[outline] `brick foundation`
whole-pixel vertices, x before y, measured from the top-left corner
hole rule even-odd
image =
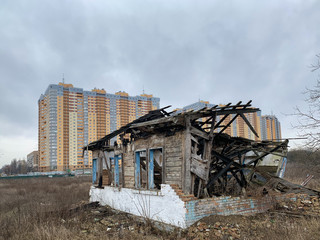
[[[108,205],[115,209],[151,219],[168,224],[183,228],[187,228],[194,223],[204,217],[212,215],[249,215],[264,212],[278,205],[289,205],[293,203],[300,209],[308,208],[313,211],[318,208],[320,214],[320,206],[318,197],[311,197],[306,194],[282,194],[280,193],[253,198],[235,197],[227,196],[215,197],[203,199],[198,199],[192,195],[185,195],[178,185],[161,184],[161,191],[126,188],[122,188],[107,186],[100,188],[91,187],[90,194],[90,201],[97,201],[102,205]]]
[[[187,195],[183,194],[181,189],[180,189],[175,185],[171,185],[181,200],[185,202],[186,214],[185,219],[187,227],[204,217],[212,215],[250,215],[265,212],[270,209],[274,208],[279,202],[284,202],[288,201],[294,202],[298,202],[306,200],[310,200],[310,196],[305,194],[293,194],[295,193],[269,195],[258,198],[251,198],[235,197],[227,196],[215,197],[203,199],[198,199],[191,195]]]

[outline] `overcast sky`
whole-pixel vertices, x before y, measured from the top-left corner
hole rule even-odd
[[[38,100],[49,84],[61,82],[63,72],[65,76],[65,82],[84,89],[103,88],[110,93],[121,90],[133,95],[141,94],[144,88],[146,92],[160,98],[161,106],[171,105],[176,109],[200,100],[207,100],[215,104],[253,100],[253,106],[261,109],[263,114],[275,114],[282,123],[282,137],[297,137],[297,131],[290,126],[296,122],[294,117],[285,116],[285,113],[292,113],[295,106],[305,107],[302,90],[315,85],[319,73],[311,72],[310,65],[316,61],[315,55],[320,53],[320,0],[260,1],[219,1],[155,0],[145,1],[131,0],[125,1],[73,0],[1,0],[0,11],[0,167],[15,158],[25,158],[28,153],[37,149]]]

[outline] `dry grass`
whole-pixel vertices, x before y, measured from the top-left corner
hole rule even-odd
[[[284,178],[296,184],[301,184],[306,178],[308,174],[315,176],[309,183],[306,187],[320,191],[320,151],[313,152],[305,150],[293,150],[288,153],[288,162]]]
[[[289,181],[296,184],[301,184],[306,178],[308,174],[313,175],[314,175],[313,179],[308,183],[306,187],[320,191],[320,179],[319,166],[309,165],[302,163],[293,162],[289,162],[287,166],[287,167],[284,178]]]
[[[157,229],[149,222],[145,224],[140,221],[127,214],[118,212],[106,207],[97,207],[84,208],[89,199],[89,189],[91,185],[91,178],[87,177],[73,178],[53,178],[13,179],[0,181],[0,240],[15,239],[30,239],[41,240],[45,239],[49,240],[58,239],[64,240],[75,239],[117,239],[121,238],[126,239],[164,239],[176,239],[177,233],[168,234]]]
[[[6,180],[0,180],[0,239],[59,239],[63,240],[72,239],[195,239],[185,231],[162,232],[149,223],[144,224],[128,214],[118,212],[106,207],[99,207],[87,209],[80,208],[76,211],[69,211],[77,206],[82,206],[79,202],[88,202],[90,182],[90,178],[77,178],[45,178]],[[212,226],[219,221],[223,227],[231,224],[239,225],[241,239],[320,239],[320,222],[318,218],[296,218],[267,213],[249,217],[239,216],[212,216],[201,220]],[[206,238],[199,235],[201,239],[221,239],[214,234],[217,230],[212,227]],[[228,235],[223,237],[222,239],[230,239]],[[298,178],[294,179],[299,182]]]
[[[0,239],[66,239],[72,236],[73,232],[74,226],[70,225],[66,231],[66,225],[62,225],[61,219],[67,218],[69,214],[68,209],[81,201],[88,201],[88,191],[90,184],[90,179],[87,177],[82,177],[78,178],[45,178],[19,179],[1,180],[0,185]]]
[[[240,230],[241,239],[254,240],[258,239],[275,240],[316,240],[320,239],[320,226],[319,219],[293,218],[279,215],[275,215],[270,213],[266,213],[264,214],[260,214],[253,216],[243,217],[245,216],[211,216],[201,220],[207,224],[213,224],[218,221],[221,226],[233,225],[231,226],[238,225]],[[210,232],[209,239],[222,239],[215,236],[214,232]],[[225,236],[225,240],[229,238]]]

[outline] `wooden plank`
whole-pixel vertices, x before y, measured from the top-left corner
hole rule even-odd
[[[125,183],[126,187],[134,187],[134,177],[125,177]]]
[[[171,144],[166,146],[168,152],[182,151],[182,149],[181,142],[179,145],[175,145]]]
[[[166,153],[171,153],[182,152],[182,150],[181,146],[173,146],[171,145],[170,147],[166,147]]]
[[[169,147],[171,146],[178,147],[176,146],[181,146],[181,141],[182,137],[180,136],[174,139],[166,139],[167,141],[165,142],[165,146]],[[167,136],[166,138],[168,138]]]
[[[235,120],[240,114],[236,114],[227,124],[228,125],[225,125],[223,129],[219,131],[219,135],[220,134],[226,130]]]
[[[181,182],[179,184],[179,186],[181,186],[183,193],[185,190],[185,183],[184,185],[185,179],[185,131],[183,131],[183,137],[181,139],[182,145],[181,143],[182,151],[182,159],[181,161],[182,165],[182,169],[181,173],[182,171]]]
[[[134,172],[134,166],[126,166],[124,172],[130,172],[128,171],[133,172]]]
[[[171,183],[176,184],[182,185],[181,184],[181,178],[179,177],[170,177],[172,178],[168,178],[167,183],[169,184],[173,184]]]
[[[207,184],[209,176],[209,171],[212,160],[212,148],[214,137],[214,130],[216,118],[216,113],[214,113],[210,130],[209,135],[209,140],[205,142],[204,153],[204,159],[205,159],[209,160],[206,163],[206,172],[204,176],[203,174],[204,185]],[[199,188],[198,194],[200,194],[200,190]],[[198,186],[201,187],[201,184]]]
[[[125,168],[127,168],[134,167],[134,163],[132,162],[128,163],[124,163]]]
[[[181,171],[181,166],[177,166],[179,167],[167,167],[167,173],[179,173],[180,175]]]
[[[102,185],[102,180],[103,174],[102,176],[103,172],[103,165],[102,158],[100,155],[98,158],[99,168],[98,173],[99,171],[98,180],[98,184],[100,188]]]
[[[182,154],[178,155],[175,155],[167,154],[167,161],[181,161],[183,158]]]
[[[177,160],[176,162],[170,161],[171,162],[167,162],[166,166],[167,168],[174,167],[182,167],[182,162],[180,161],[178,162]]]
[[[259,137],[257,133],[251,124],[248,120],[243,113],[240,113],[240,115],[246,123],[252,132],[258,137]]]
[[[167,159],[170,161],[175,161],[181,159],[183,159],[182,154],[183,153],[170,153],[172,154],[167,154]]]
[[[128,180],[128,179],[134,181],[134,176],[125,176],[125,179]]]
[[[166,175],[168,179],[177,178],[177,179],[181,179],[181,174],[179,173],[171,173],[167,172]]]
[[[202,163],[199,161],[193,158],[192,157],[191,165],[191,169],[190,169],[192,173],[193,173],[199,177],[204,180],[206,180],[208,175],[208,170],[207,165],[206,163]]]
[[[200,179],[198,187],[198,191],[196,196],[199,198],[200,196],[201,189],[203,180]]]
[[[207,184],[206,186],[207,188],[211,186],[216,179],[217,179],[226,173],[229,169],[233,162],[229,162],[226,166],[226,167],[221,170],[215,175],[213,176]]]
[[[165,184],[166,182],[166,178],[165,174],[167,165],[166,160],[166,155],[167,157],[166,152],[166,148],[165,146],[162,150],[162,160],[163,158],[162,165],[162,184]]]
[[[205,163],[209,160],[203,159],[202,159],[200,155],[192,154],[191,155],[192,158]]]
[[[134,186],[133,182],[129,181],[127,181],[126,184],[127,188],[134,188]]]
[[[168,181],[174,181],[172,180],[176,181],[180,181],[181,183],[181,175],[174,175],[170,174],[172,175],[166,175]]]
[[[192,183],[191,188],[191,194],[194,194],[194,187],[195,183],[194,185],[195,181],[195,176],[196,175],[192,174],[192,178],[191,185]]]
[[[201,137],[207,140],[209,139],[209,137],[207,133],[198,129],[194,127],[190,126],[190,130],[189,130],[191,134],[193,134]]]
[[[167,156],[170,157],[182,157],[182,151],[178,151],[180,152],[166,152]]]
[[[196,138],[191,135],[191,140],[198,144],[199,144],[198,140]]]
[[[108,172],[108,177],[111,182],[112,177],[111,168],[111,163],[109,158],[109,154],[111,153],[107,152],[102,152],[102,157],[106,165],[106,167],[109,171]],[[102,165],[103,167],[103,164]]]
[[[168,147],[178,147],[180,146],[181,148],[181,139],[179,136],[179,138],[174,140],[168,141],[166,142],[165,146]]]
[[[218,116],[219,115],[231,114],[246,113],[250,113],[259,111],[261,109],[255,108],[250,108],[248,109],[242,109],[226,110],[218,111],[216,112]]]
[[[191,173],[190,169],[191,161],[191,128],[194,128],[192,127],[191,126],[190,117],[186,117],[185,119],[186,123],[185,140],[185,164],[184,181],[185,185],[184,192],[186,194],[190,194],[191,192]]]
[[[171,157],[167,158],[167,161],[165,162],[182,162],[182,157],[178,156],[180,157]]]
[[[134,168],[132,168],[130,167],[129,169],[127,168],[124,169],[124,175],[127,176],[134,176]]]
[[[182,152],[178,152],[180,153],[166,153],[167,155],[167,159],[170,158],[170,159],[173,158],[181,158],[182,160]]]
[[[222,120],[221,118],[220,121],[216,124],[214,124],[214,129],[219,128],[221,124],[229,115],[230,114],[225,114],[227,115],[223,116]]]
[[[173,117],[169,117],[157,119],[144,122],[132,124],[130,127],[131,128],[137,128],[147,126],[153,125],[157,125],[162,123],[171,122],[174,120],[174,115]]]

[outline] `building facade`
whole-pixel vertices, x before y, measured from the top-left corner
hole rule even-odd
[[[281,133],[281,126],[276,116],[272,115],[265,115],[261,117],[261,121],[262,137],[263,140],[279,140],[282,138]]]
[[[38,151],[34,151],[30,153],[27,156],[27,161],[28,169],[32,169],[32,171],[38,171],[39,160],[39,156]]]
[[[118,92],[114,94],[106,93],[105,89],[94,89],[91,91],[85,91],[81,88],[77,88],[70,84],[58,83],[60,84],[51,84],[40,98],[38,102],[39,110],[39,171],[51,171],[55,170],[60,171],[90,168],[92,163],[92,157],[91,153],[83,155],[82,147],[89,143],[101,138],[110,133],[152,110],[159,109],[160,99],[156,98],[151,95],[143,94],[139,96],[130,96],[124,92]]]
[[[280,123],[276,117],[272,115],[268,115],[262,116],[260,111],[252,113],[246,113],[244,114],[257,133],[259,137],[255,136],[243,119],[239,117],[234,120],[231,124],[224,132],[233,137],[242,137],[253,140],[257,141],[258,140],[281,140],[281,130]],[[177,113],[178,112],[190,110],[198,110],[206,107],[210,108],[215,106],[215,104],[211,104],[207,101],[201,101],[186,106],[181,109],[178,109]],[[230,122],[231,119],[235,117],[235,114],[230,114],[222,123]],[[216,121],[220,121],[220,117],[218,116]],[[218,129],[216,131],[218,132],[222,129]],[[203,119],[204,122],[206,119]]]

